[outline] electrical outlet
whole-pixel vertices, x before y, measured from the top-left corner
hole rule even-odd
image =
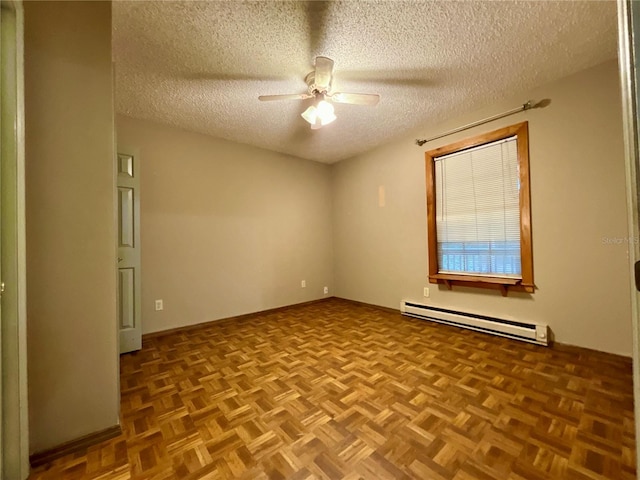
[[[324,293],[325,295],[329,293],[329,289],[326,285],[324,288]]]
[[[306,288],[306,280],[302,280],[301,283],[301,288]]]
[[[430,294],[429,292],[429,288],[428,287],[424,287],[423,293],[424,297],[428,298]]]
[[[161,299],[157,299],[159,300],[155,300],[155,309],[156,311],[160,311],[163,310],[163,300]]]

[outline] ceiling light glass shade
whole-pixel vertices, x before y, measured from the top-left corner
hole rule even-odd
[[[321,120],[323,125],[329,124],[336,119],[334,112],[334,106],[327,101],[323,100],[318,103],[317,109],[317,113]]]
[[[311,129],[317,129],[332,122],[337,118],[334,113],[334,107],[328,102],[322,99],[317,105],[313,105],[307,108],[301,115],[307,122],[311,124]]]

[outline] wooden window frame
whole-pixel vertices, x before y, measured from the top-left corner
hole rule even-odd
[[[428,257],[429,267],[429,283],[445,284],[449,290],[456,285],[460,286],[499,289],[504,297],[510,291],[516,291],[534,293],[532,240],[531,221],[528,129],[528,122],[523,122],[431,150],[425,153],[426,172],[427,230]],[[519,193],[520,213],[520,231],[521,279],[510,278],[497,276],[478,276],[463,274],[439,273],[437,248],[436,206],[435,161],[439,157],[508,138],[517,135],[517,153],[519,168],[520,189]]]

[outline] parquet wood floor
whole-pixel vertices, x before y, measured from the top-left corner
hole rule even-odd
[[[121,357],[121,436],[32,471],[31,479],[165,480],[170,479],[333,479],[534,480],[557,479],[590,480],[635,478],[634,429],[631,366],[630,359],[569,347],[546,348],[413,319],[394,313],[337,299],[244,318],[223,321],[145,341],[142,351]]]

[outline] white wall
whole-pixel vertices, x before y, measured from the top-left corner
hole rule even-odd
[[[337,296],[398,309],[401,299],[411,299],[434,305],[500,317],[548,323],[560,342],[626,355],[631,355],[631,337],[624,165],[619,84],[617,63],[612,61],[528,93],[496,104],[490,108],[446,121],[364,155],[333,166],[334,259]],[[452,142],[524,120],[529,121],[535,293],[510,293],[507,298],[492,290],[455,287],[450,292],[445,287],[428,283],[424,152]],[[417,147],[415,141],[515,107],[529,99],[549,98],[553,102],[547,108],[528,111]],[[378,189],[382,184],[386,192],[386,207],[378,207]],[[430,286],[430,298],[423,298],[423,286]]]
[[[28,376],[30,422],[30,451],[36,452],[48,449],[70,440],[117,425],[119,421],[119,396],[116,318],[115,186],[113,153],[114,131],[111,60],[111,2],[25,2],[25,102]]]
[[[118,144],[139,150],[141,181],[141,212],[142,326],[144,334],[322,298],[324,285],[332,288],[333,279],[330,170],[329,166],[140,120],[117,116]],[[155,312],[154,299],[164,300],[164,310]],[[301,288],[301,280],[306,280],[306,288]]]

